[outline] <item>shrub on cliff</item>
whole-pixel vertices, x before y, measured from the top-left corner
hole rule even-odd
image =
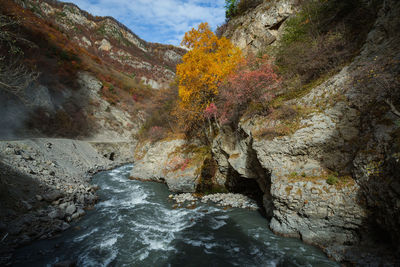
[[[221,86],[217,102],[218,110],[218,118],[221,124],[231,123],[236,124],[240,118],[249,108],[252,103],[253,106],[259,106],[260,110],[264,111],[268,109],[269,102],[274,98],[276,89],[280,86],[280,80],[278,76],[275,72],[271,63],[267,57],[257,58],[250,56],[241,64],[239,69],[235,73],[231,74]]]
[[[225,16],[227,20],[231,19],[232,18],[236,15],[237,11],[237,4],[238,0],[225,0]]]
[[[243,14],[247,11],[256,7],[264,1],[262,0],[225,0],[225,7],[226,11],[225,13],[226,19],[227,21],[235,17]]]
[[[236,47],[227,39],[223,37],[219,38],[211,31],[207,23],[201,23],[197,29],[193,29],[186,33],[181,44],[191,49],[183,58],[181,64],[177,66],[177,75],[179,82],[179,95],[180,101],[176,113],[186,133],[190,135],[207,134],[207,121],[204,115],[204,111],[217,97],[219,93],[219,84],[223,81],[235,70],[237,65],[242,59],[240,50]]]
[[[366,2],[361,0],[349,1],[334,0],[330,1],[320,0],[309,0],[302,3],[302,10],[295,16],[288,19],[277,53],[276,62],[285,78],[287,82],[287,87],[300,88],[306,84],[311,82],[332,72],[338,71],[341,67],[352,59],[359,51],[375,19],[376,13],[381,0],[370,1]],[[293,81],[297,79],[298,83]]]

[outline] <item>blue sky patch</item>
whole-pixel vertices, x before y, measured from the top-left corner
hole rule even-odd
[[[224,22],[225,18],[224,0],[162,0],[156,1],[140,0],[66,0],[77,5],[82,9],[87,11],[94,15],[101,16],[111,16],[124,24],[140,37],[146,41],[168,44],[179,45],[185,32],[203,22],[208,22],[215,31],[216,27]]]

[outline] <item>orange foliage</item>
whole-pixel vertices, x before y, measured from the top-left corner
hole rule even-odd
[[[203,119],[202,115],[205,110],[218,94],[218,88],[220,84],[228,75],[234,71],[238,64],[242,59],[241,51],[236,47],[225,37],[219,38],[213,33],[207,23],[201,23],[197,29],[193,29],[185,34],[182,44],[191,49],[183,58],[183,63],[177,66],[177,74],[179,81],[179,93],[180,101],[178,113],[184,122],[188,127],[192,127],[191,122],[195,123]]]

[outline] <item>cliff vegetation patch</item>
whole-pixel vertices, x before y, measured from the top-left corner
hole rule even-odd
[[[331,1],[313,0],[303,2],[301,11],[287,20],[285,24],[285,30],[278,47],[274,52],[276,55],[276,63],[279,68],[279,72],[284,78],[284,84],[287,89],[287,94],[293,94],[300,89],[303,90],[308,87],[307,84],[313,83],[326,75],[330,76],[338,71],[353,58],[358,54],[374,22],[381,1],[371,1],[367,2],[359,0],[355,1],[345,1],[335,0]]]

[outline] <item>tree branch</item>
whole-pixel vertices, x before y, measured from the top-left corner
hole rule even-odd
[[[400,118],[400,113],[393,104],[392,102],[386,99],[385,102],[390,106],[391,110],[391,112],[395,115]]]

